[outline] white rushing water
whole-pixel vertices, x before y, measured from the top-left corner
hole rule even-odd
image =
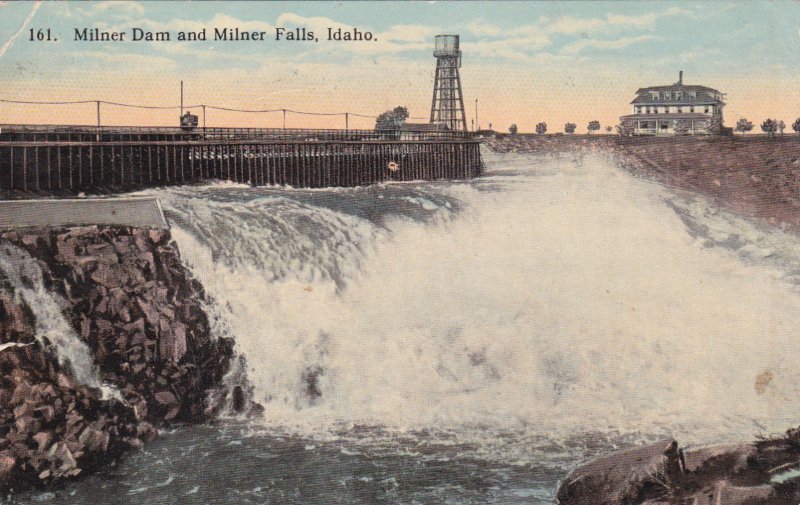
[[[5,241],[0,241],[0,278],[5,278],[14,290],[15,296],[22,300],[31,311],[34,317],[35,336],[44,348],[50,348],[62,366],[68,366],[72,371],[77,383],[101,390],[102,399],[120,398],[119,392],[113,387],[103,383],[100,378],[90,348],[76,335],[74,330],[63,314],[65,303],[57,295],[46,289],[41,269],[37,261],[25,251]]]
[[[488,154],[488,175],[474,182],[386,186],[348,190],[304,191],[212,187],[201,190],[159,190],[183,258],[212,298],[217,331],[235,337],[268,425],[313,433],[338,425],[363,424],[399,429],[483,427],[541,433],[557,439],[584,432],[673,434],[684,442],[747,438],[762,432],[778,432],[798,423],[800,407],[797,331],[800,326],[800,297],[794,282],[799,257],[798,239],[712,207],[702,199],[676,195],[657,185],[632,177],[601,155],[547,157]]]

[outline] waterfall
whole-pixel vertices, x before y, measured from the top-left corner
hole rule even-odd
[[[103,399],[120,397],[119,392],[111,386],[102,383],[90,349],[76,334],[69,322],[65,318],[63,312],[66,303],[55,294],[45,288],[42,271],[37,261],[25,251],[3,240],[0,244],[0,274],[9,282],[17,298],[22,300],[35,316],[35,337],[42,347],[51,350],[58,360],[59,364],[70,369],[77,383],[100,390]]]
[[[154,191],[164,204],[184,261],[210,294],[216,331],[234,337],[267,426],[291,426],[310,433],[335,425],[369,425],[413,429],[487,426],[568,436],[587,431],[671,433],[698,440],[749,438],[757,431],[781,431],[795,422],[800,400],[796,330],[800,325],[800,300],[792,276],[797,264],[798,239],[656,185],[634,178],[601,155],[526,156],[487,155],[487,177],[466,183],[389,184],[368,188],[310,191],[216,186]]]

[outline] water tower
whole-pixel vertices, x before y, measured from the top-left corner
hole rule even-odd
[[[461,64],[461,54],[458,35],[436,35],[434,54],[437,60],[430,122],[452,130],[467,130],[465,111],[459,71]]]

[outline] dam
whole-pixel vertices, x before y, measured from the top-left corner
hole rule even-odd
[[[122,192],[144,188],[187,184],[214,180],[248,184],[254,186],[279,185],[299,188],[354,187],[390,181],[449,180],[473,178],[481,174],[483,167],[478,140],[468,132],[449,130],[428,131],[334,130],[246,128],[198,128],[190,131],[169,127],[110,127],[42,125],[0,125],[0,194],[55,194],[60,195]]]

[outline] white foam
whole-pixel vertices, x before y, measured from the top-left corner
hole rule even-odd
[[[479,426],[546,433],[555,437],[596,430],[612,433],[672,432],[683,441],[751,437],[757,431],[780,431],[795,423],[799,406],[796,331],[800,324],[800,299],[779,265],[755,261],[799,246],[797,239],[781,234],[778,241],[791,246],[775,247],[772,232],[749,225],[733,214],[695,213],[720,233],[732,226],[753,253],[750,261],[692,236],[667,200],[674,198],[665,189],[631,177],[600,155],[547,157],[493,155],[488,176],[476,184],[441,185],[441,190],[466,205],[455,219],[426,224],[407,219],[390,220],[386,234],[364,219],[290,201],[209,202],[178,198],[168,189],[163,196],[170,211],[192,217],[172,230],[183,257],[216,302],[218,314],[248,360],[249,374],[270,426],[290,426],[307,433],[342,424],[376,424],[396,429]],[[346,281],[336,285],[334,270]]]

